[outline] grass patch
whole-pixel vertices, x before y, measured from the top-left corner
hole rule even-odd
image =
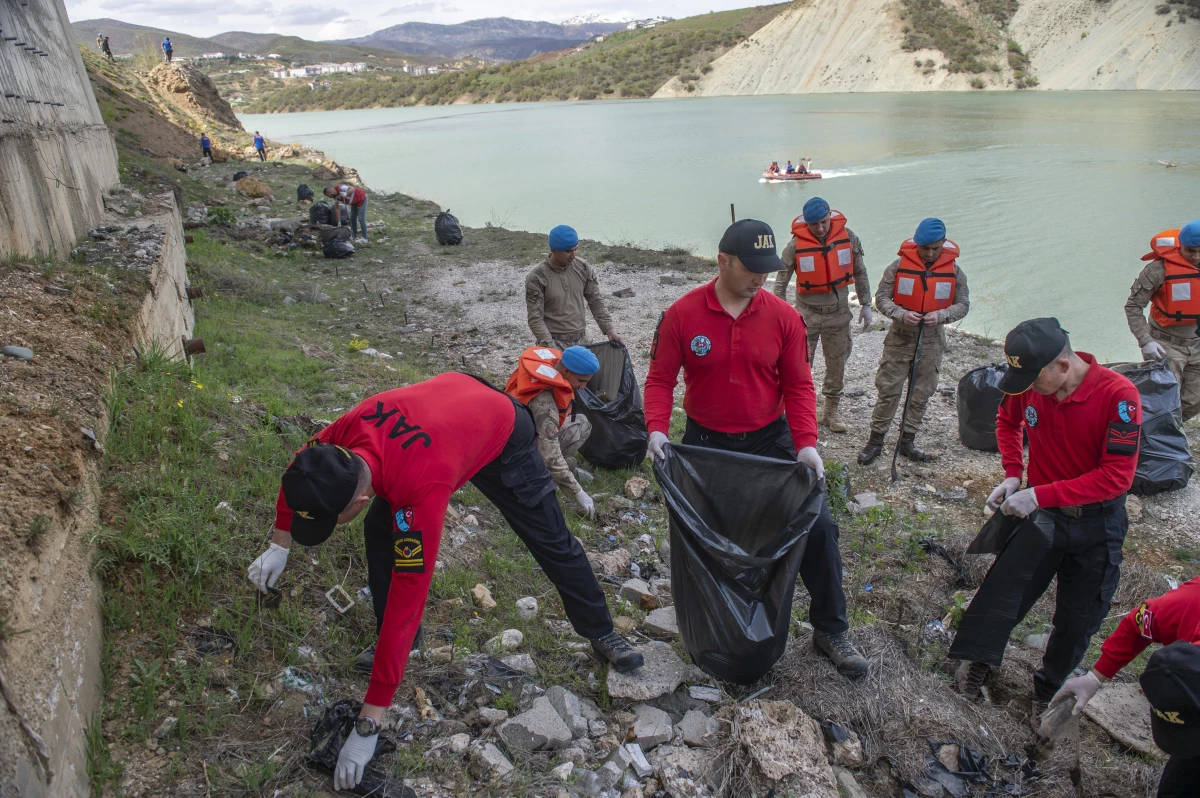
[[[969,21],[944,4],[941,0],[901,0],[900,18],[904,24],[902,28],[903,38],[902,49],[911,52],[927,49],[940,50],[947,58],[946,69],[952,73],[980,74],[988,70],[987,58],[992,48],[984,42],[983,34],[975,29]]]

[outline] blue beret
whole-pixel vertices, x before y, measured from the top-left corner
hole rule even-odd
[[[920,246],[928,246],[938,242],[946,237],[946,230],[945,225],[940,219],[934,218],[926,218],[919,224],[913,237],[914,243]]]
[[[591,350],[582,346],[572,346],[565,350],[560,361],[563,368],[576,374],[588,376],[593,375],[599,371],[600,365],[597,357]]]
[[[1178,238],[1181,245],[1189,247],[1200,247],[1200,218],[1190,222],[1182,228]]]
[[[578,235],[574,229],[566,225],[560,225],[553,228],[550,232],[548,238],[549,247],[551,251],[565,251],[573,249],[578,245],[579,239]]]
[[[825,200],[819,197],[813,197],[807,201],[803,207],[803,217],[806,223],[815,223],[820,221],[830,214],[830,206]]]

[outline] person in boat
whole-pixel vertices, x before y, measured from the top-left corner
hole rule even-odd
[[[773,161],[769,167],[767,171],[771,174],[779,174],[780,168],[777,162]]]
[[[799,162],[797,168],[797,174],[803,175],[808,174],[809,171],[806,167],[805,163],[805,159],[802,158]]]
[[[795,167],[789,159],[786,165],[786,174],[795,174],[796,170]]]

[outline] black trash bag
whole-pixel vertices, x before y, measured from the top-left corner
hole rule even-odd
[[[327,707],[311,731],[310,736],[311,745],[308,758],[311,763],[332,773],[335,769],[341,750],[349,736],[362,708],[362,703],[352,699],[343,699]],[[396,751],[395,743],[384,734],[380,734],[377,740],[374,758],[366,766],[363,777],[358,786],[350,791],[357,795],[379,798],[415,798],[415,793],[378,764],[378,756]]]
[[[1024,519],[1018,516],[1005,514],[997,511],[987,520],[979,532],[969,545],[965,553],[975,555],[1000,553],[1018,528],[1024,523]]]
[[[971,370],[959,381],[957,391],[957,408],[959,437],[965,447],[982,451],[998,451],[995,429],[997,412],[1004,395],[998,386],[1007,369],[1007,365],[988,365]]]
[[[239,171],[234,174],[232,180],[236,182],[241,179],[248,176],[248,172],[244,171]]]
[[[325,258],[330,259],[343,259],[352,256],[355,251],[354,247],[349,240],[342,238],[335,238],[323,244],[322,249]]]
[[[642,398],[631,361],[625,346],[611,340],[586,346],[597,356],[601,368],[590,380],[587,387],[577,392],[576,408],[591,422],[592,432],[579,451],[588,461],[598,466],[613,469],[632,467],[641,463],[645,458],[648,445],[649,434],[646,429]]]
[[[663,459],[654,461],[654,471],[669,510],[672,589],[680,635],[686,650],[701,669],[716,678],[745,685],[762,678],[783,654],[787,642],[795,585],[809,530],[818,518],[824,501],[824,487],[811,469],[796,462],[692,446],[667,444]]]
[[[297,201],[313,200],[315,197],[315,191],[306,184],[300,184],[297,189]]]
[[[1187,485],[1194,471],[1194,463],[1186,437],[1182,430],[1182,414],[1179,384],[1165,360],[1139,364],[1121,364],[1113,368],[1132,381],[1141,396],[1142,414],[1141,438],[1137,467],[1131,493],[1138,495],[1149,495],[1181,489]]]
[[[435,234],[439,245],[459,245],[463,239],[463,233],[456,217],[447,210],[439,213],[435,221]]]
[[[324,226],[318,232],[318,236],[323,244],[333,241],[348,241],[351,237],[351,231],[345,227],[340,227]]]
[[[332,225],[333,221],[333,207],[327,202],[323,200],[313,204],[309,209],[309,220],[311,225]]]

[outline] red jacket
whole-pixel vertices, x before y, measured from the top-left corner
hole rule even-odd
[[[1200,645],[1200,576],[1159,597],[1144,602],[1124,617],[1112,634],[1103,642],[1101,655],[1094,668],[1101,675],[1110,679],[1152,643],[1168,645],[1181,640]]]
[[[1062,401],[1030,390],[1022,394],[1006,396],[998,409],[996,435],[1006,477],[1020,478],[1024,472],[1022,430],[1029,434],[1029,486],[1033,487],[1040,507],[1062,507],[1102,502],[1127,492],[1132,485],[1136,469],[1142,414],[1139,393],[1127,378],[1098,364],[1092,355],[1079,351],[1078,356],[1092,365],[1080,386]]]
[[[346,184],[338,184],[335,189],[337,193],[339,201],[355,206],[361,206],[366,199],[366,195],[363,189]]]
[[[408,387],[398,388],[368,398],[314,436],[316,440],[346,447],[363,458],[371,469],[373,491],[391,506],[398,553],[366,699],[366,703],[389,707],[403,674],[424,607],[438,553],[443,521],[452,494],[502,451],[515,425],[515,409],[511,398],[468,375],[451,372]],[[279,492],[275,528],[290,531],[292,513]],[[405,543],[404,557],[400,555],[400,543]]]
[[[722,308],[715,293],[715,281],[688,292],[668,308],[661,317],[655,335],[644,393],[644,407],[648,431],[668,433],[679,370],[683,368],[685,387],[683,406],[688,416],[701,425],[718,432],[737,433],[753,431],[768,425],[785,412],[796,449],[817,445],[816,396],[807,355],[807,336],[804,322],[792,305],[761,289],[736,320]]]

